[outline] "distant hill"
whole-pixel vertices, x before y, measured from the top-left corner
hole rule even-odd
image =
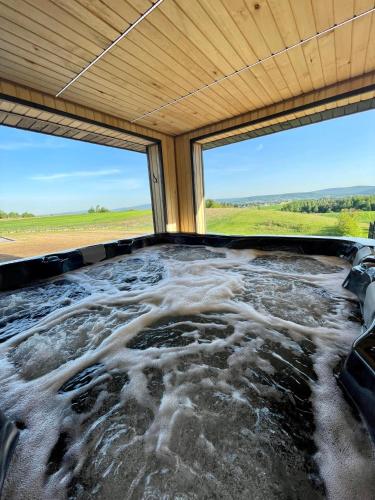
[[[310,199],[333,198],[341,198],[350,196],[365,195],[375,195],[375,186],[353,186],[351,187],[332,188],[306,192],[282,193],[283,194],[263,195],[234,198],[225,198],[217,199],[217,201],[222,202],[238,204],[254,204],[275,203],[287,201]]]
[[[129,207],[125,207],[119,208],[109,209],[110,212],[122,212],[136,210],[146,210],[151,209],[151,204],[142,204],[144,205],[140,205]],[[39,216],[53,215],[57,216],[64,215],[75,215],[84,214],[88,213],[88,210],[82,210],[78,211],[62,212],[57,213],[43,214],[44,215],[39,214]]]
[[[151,204],[142,204],[144,205],[139,205],[130,207],[126,207],[113,209],[110,211],[123,212],[121,211],[138,210],[146,210],[151,209]]]

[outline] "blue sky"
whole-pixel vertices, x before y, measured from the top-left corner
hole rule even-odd
[[[206,151],[204,155],[205,173],[205,193],[207,198],[222,198],[291,192],[308,191],[325,188],[361,185],[375,185],[375,110],[364,112],[258,138]]]
[[[150,203],[149,184],[146,155],[138,153],[30,132],[0,126],[0,209],[7,211],[29,211],[35,214],[45,214],[84,210],[88,210],[91,205],[99,204],[109,208],[120,208]]]
[[[204,153],[206,197],[219,198],[258,195],[358,185],[375,185],[375,112],[374,110],[218,148]],[[100,204],[110,208],[128,207],[150,203],[146,155],[4,127],[0,127],[0,209],[7,211],[30,211],[36,214],[44,214],[86,210],[92,205]]]

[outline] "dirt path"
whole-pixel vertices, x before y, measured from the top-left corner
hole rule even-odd
[[[4,262],[21,258],[43,255],[63,250],[72,249],[101,242],[134,237],[141,235],[138,233],[126,233],[122,231],[70,231],[42,233],[22,233],[11,236],[14,241],[0,241],[0,262]]]

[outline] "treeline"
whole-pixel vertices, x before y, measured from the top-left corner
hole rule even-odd
[[[224,202],[220,202],[212,199],[206,199],[205,204],[206,208],[229,208],[238,207],[238,205],[233,203]]]
[[[96,207],[90,207],[88,211],[88,213],[105,213],[110,211],[110,210],[102,206],[98,205],[94,206]]]
[[[281,210],[290,212],[313,213],[342,212],[340,211],[348,210],[375,211],[375,196],[350,196],[352,197],[340,198],[326,198],[315,200],[299,200],[286,203],[282,206]]]
[[[7,212],[0,210],[0,219],[15,218],[27,218],[34,217],[34,214],[27,212],[20,213],[11,211],[12,212]]]

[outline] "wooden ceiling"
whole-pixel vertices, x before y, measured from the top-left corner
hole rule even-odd
[[[250,111],[262,108],[375,70],[375,25],[374,0],[164,0],[127,35],[62,93],[61,98],[163,132],[176,135]],[[91,63],[155,3],[149,0],[0,0],[0,77],[55,96],[86,67]],[[332,29],[321,36],[316,34]]]

